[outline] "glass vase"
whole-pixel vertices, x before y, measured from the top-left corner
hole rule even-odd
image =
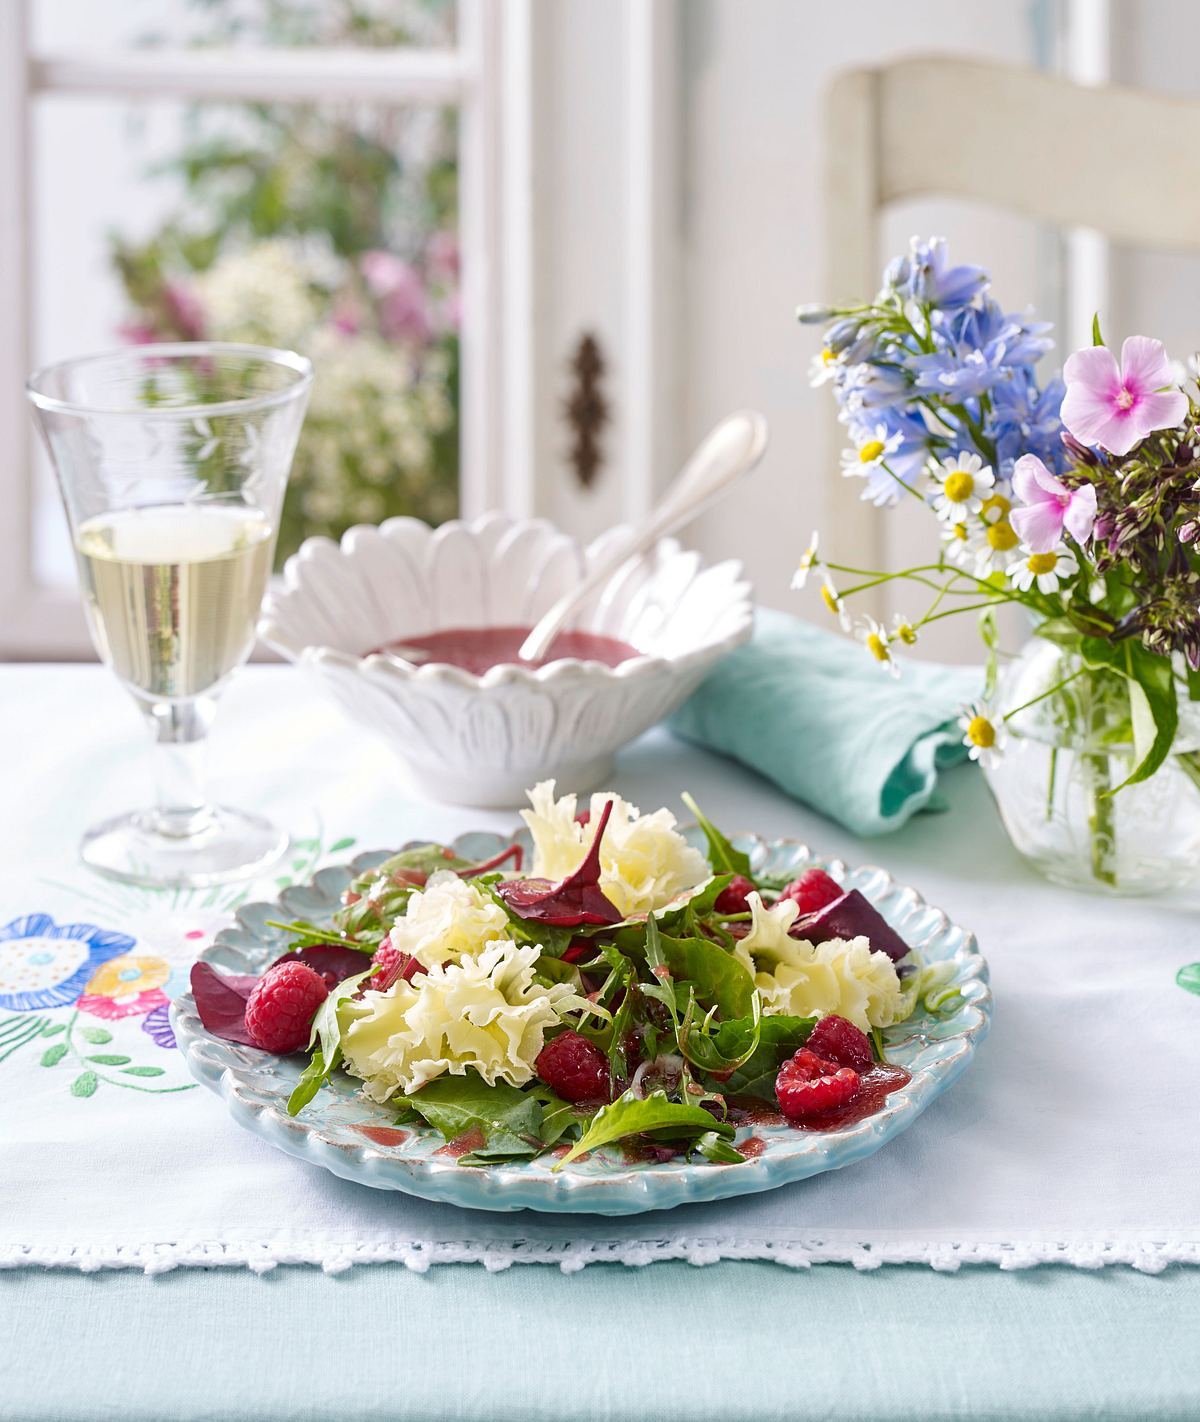
[[[1170,755],[1146,781],[1120,788],[1137,766],[1128,682],[1118,674],[1086,667],[1076,654],[1035,636],[1001,676],[995,702],[999,714],[1011,713],[1003,753],[984,767],[987,780],[1012,843],[1033,866],[1055,883],[1115,895],[1157,894],[1195,882],[1200,870],[1200,708],[1180,694],[1180,724]]]

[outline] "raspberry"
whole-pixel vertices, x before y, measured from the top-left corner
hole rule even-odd
[[[828,1061],[851,1068],[860,1073],[868,1072],[875,1062],[868,1037],[851,1022],[835,1014],[830,1014],[820,1020],[808,1038],[807,1046],[810,1051]]]
[[[371,990],[381,992],[386,991],[400,980],[410,981],[416,973],[425,971],[424,967],[416,957],[402,953],[389,942],[385,941],[372,957],[371,962],[380,970],[363,984]]]
[[[603,1053],[593,1043],[574,1031],[567,1030],[548,1043],[536,1058],[535,1066],[540,1080],[565,1100],[574,1103],[610,1099],[610,1082],[608,1062]]]
[[[244,1020],[247,1033],[256,1046],[279,1055],[302,1050],[308,1043],[313,1015],[329,994],[321,975],[305,964],[294,961],[276,965],[254,985],[246,1002]]]
[[[842,897],[845,891],[834,879],[821,869],[813,868],[806,871],[785,887],[779,897],[779,902],[790,900],[798,904],[801,916],[812,913]]]
[[[776,1094],[780,1108],[789,1120],[798,1121],[844,1105],[851,1100],[859,1089],[860,1077],[853,1069],[823,1060],[807,1048],[802,1048],[780,1069],[776,1081]]]
[[[741,913],[750,911],[746,896],[756,888],[752,881],[743,875],[735,875],[727,886],[717,897],[714,904],[715,910],[720,913]]]

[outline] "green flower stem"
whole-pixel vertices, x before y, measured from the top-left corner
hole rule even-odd
[[[1011,718],[1023,711],[1057,693],[1079,677],[1085,674],[1086,669],[1082,667],[1062,679],[1054,685],[1004,714],[1003,720],[1007,722]]]
[[[1057,777],[1059,747],[1053,746],[1050,751],[1050,756],[1045,813],[1046,822],[1053,820],[1054,801]]]
[[[1113,887],[1117,887],[1116,860],[1115,806],[1111,793],[1111,768],[1109,755],[1101,753],[1089,753],[1083,757],[1083,763],[1088,773],[1090,805],[1088,822],[1091,840],[1091,866],[1094,879]]]

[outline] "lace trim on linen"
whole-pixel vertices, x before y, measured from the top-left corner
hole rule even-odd
[[[816,1236],[808,1240],[779,1242],[693,1238],[547,1243],[532,1240],[365,1243],[266,1244],[258,1245],[188,1242],[107,1247],[0,1247],[0,1268],[67,1268],[89,1273],[105,1269],[139,1269],[151,1276],[182,1267],[244,1267],[261,1274],[283,1265],[317,1266],[330,1275],[340,1273],[360,1264],[399,1263],[420,1274],[437,1264],[480,1264],[491,1273],[522,1264],[557,1265],[563,1273],[574,1273],[592,1264],[620,1264],[635,1268],[661,1261],[685,1261],[698,1267],[728,1260],[772,1262],[793,1269],[828,1263],[846,1264],[867,1271],[889,1265],[922,1264],[940,1272],[954,1272],[966,1265],[992,1265],[1008,1271],[1053,1264],[1093,1270],[1112,1265],[1124,1265],[1154,1275],[1175,1264],[1200,1265],[1200,1243],[1170,1243],[1146,1240],[1124,1241],[926,1243],[829,1241]]]

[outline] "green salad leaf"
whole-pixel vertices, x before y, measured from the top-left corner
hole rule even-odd
[[[321,1004],[314,1017],[308,1047],[313,1050],[310,1062],[297,1081],[287,1103],[287,1114],[294,1116],[313,1099],[320,1087],[341,1061],[341,1028],[337,1014],[338,1007],[354,995],[360,985],[374,972],[372,967],[363,972],[345,979],[332,990]]]
[[[726,1095],[750,1095],[775,1101],[775,1079],[784,1061],[805,1045],[817,1019],[784,1015],[763,1016],[759,1026],[759,1041],[751,1055],[723,1081],[722,1088]],[[749,1020],[724,1022],[713,1037],[715,1048],[725,1056],[735,1056],[751,1030]]]
[[[412,1110],[451,1143],[474,1133],[479,1142],[459,1158],[459,1164],[470,1165],[534,1156],[551,1146],[579,1119],[574,1107],[540,1084],[528,1092],[501,1081],[491,1086],[472,1070],[461,1076],[442,1076],[426,1084],[421,1090],[399,1100],[396,1105]]]
[[[643,1098],[628,1092],[595,1113],[579,1140],[553,1169],[557,1171],[584,1153],[633,1135],[648,1134],[664,1139],[697,1139],[711,1133],[727,1140],[733,1136],[734,1128],[731,1123],[717,1121],[711,1113],[699,1107],[671,1102],[664,1091],[656,1091]]]
[[[721,833],[704,815],[690,793],[684,792],[681,798],[694,815],[706,838],[710,865],[717,874],[739,874],[752,879],[749,857],[745,853],[736,849],[728,838]]]
[[[687,1061],[703,1073],[721,1075],[732,1072],[745,1065],[759,1047],[761,1037],[762,1007],[760,994],[755,990],[751,997],[751,1012],[749,1016],[712,1026],[707,1018],[695,1025],[688,1015],[679,1036],[680,1050]]]
[[[728,1164],[743,1163],[745,1158],[737,1148],[714,1130],[698,1138],[692,1148],[711,1162]]]
[[[717,1007],[723,1020],[732,1020],[750,1016],[755,992],[753,978],[743,963],[717,943],[703,937],[674,938],[667,935],[660,935],[661,956],[678,985],[691,985],[699,1002],[707,1008]]]
[[[354,901],[335,911],[333,921],[339,932],[363,944],[377,946],[387,935],[393,923],[404,915],[411,893],[422,886],[427,878],[439,870],[460,871],[470,867],[470,862],[458,856],[449,847],[434,843],[408,847],[361,874],[348,885],[348,894]]]

